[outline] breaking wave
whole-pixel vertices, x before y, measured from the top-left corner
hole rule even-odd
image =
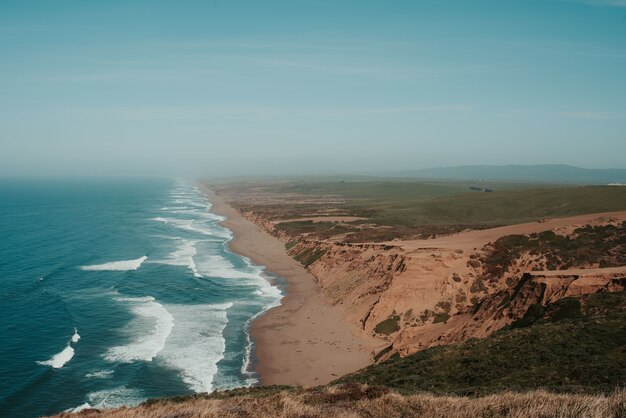
[[[194,276],[199,278],[202,277],[199,273],[193,257],[198,253],[195,246],[198,241],[196,240],[189,240],[177,237],[173,239],[179,241],[175,251],[166,256],[163,260],[153,261],[158,263],[176,266],[185,266],[192,272]]]
[[[158,356],[168,366],[178,371],[183,381],[195,392],[209,392],[213,390],[213,379],[218,370],[217,363],[224,357],[225,345],[223,331],[228,322],[227,315],[227,310],[232,307],[232,302],[222,304],[198,305],[168,305],[168,310],[173,314],[176,324],[164,349]]]
[[[91,271],[126,271],[137,270],[141,265],[149,257],[144,256],[137,259],[116,261],[102,264],[94,265],[82,266],[80,270]]]
[[[43,365],[50,366],[57,369],[61,368],[74,357],[75,351],[71,344],[79,342],[80,336],[74,327],[74,333],[68,342],[65,348],[60,352],[54,355],[51,359],[44,361],[38,361],[37,364]]]
[[[134,340],[128,344],[110,348],[105,354],[104,358],[108,361],[113,362],[131,363],[137,361],[152,361],[156,356],[164,347],[167,339],[171,332],[174,325],[174,319],[164,306],[156,302],[154,298],[150,296],[135,298],[126,298],[122,297],[115,299],[124,302],[128,302],[133,305],[132,311],[135,315],[135,319],[125,328],[131,334],[136,336]],[[152,329],[147,330],[148,326]]]

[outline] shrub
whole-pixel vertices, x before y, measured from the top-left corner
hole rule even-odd
[[[378,334],[389,335],[400,330],[399,319],[401,319],[397,316],[393,316],[383,321],[382,321],[375,326],[374,331]]]

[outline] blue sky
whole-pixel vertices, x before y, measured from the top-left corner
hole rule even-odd
[[[626,0],[369,1],[257,1],[4,1],[0,2],[0,174],[46,173],[55,174],[228,174],[341,173],[474,164],[523,164],[562,163],[588,167],[626,167]]]

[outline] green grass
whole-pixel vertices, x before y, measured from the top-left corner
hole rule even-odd
[[[316,261],[325,254],[325,250],[318,248],[308,248],[292,256],[297,261],[301,263],[304,267],[308,267]]]
[[[400,330],[399,321],[400,318],[397,316],[394,316],[382,321],[375,326],[374,331],[378,334],[389,335]]]
[[[496,392],[506,390],[524,390],[542,388],[558,391],[600,392],[609,391],[626,384],[626,292],[614,293],[601,293],[575,298],[567,298],[541,309],[531,308],[527,317],[485,339],[472,339],[460,344],[430,348],[406,357],[374,365],[339,379],[336,383],[363,383],[386,386],[404,393],[427,391],[438,393],[477,394]]]
[[[449,196],[418,200],[391,199],[384,202],[352,202],[350,209],[355,213],[364,210],[372,212],[371,221],[385,225],[400,225],[404,226],[431,225],[475,224],[498,225],[528,222],[547,217],[563,217],[591,213],[626,210],[626,188],[597,186],[569,187],[516,190],[509,190],[491,193],[466,193]]]
[[[422,237],[453,233],[466,229],[476,229],[534,221],[542,218],[563,217],[592,213],[626,210],[626,188],[603,186],[557,186],[501,183],[389,180],[338,180],[332,181],[322,178],[318,180],[283,181],[272,183],[241,183],[219,186],[234,191],[239,200],[231,203],[243,210],[250,210],[270,220],[284,220],[275,227],[293,235],[308,233],[325,238],[347,233],[346,241],[358,242],[363,241],[390,240],[395,238]],[[293,221],[288,220],[318,214],[330,214],[361,217],[366,219],[345,223]],[[257,198],[246,202],[246,197],[260,194],[271,199],[261,204]],[[474,186],[493,189],[493,193],[477,192],[469,189]]]
[[[328,182],[322,181],[296,182],[277,187],[277,192],[294,193],[312,196],[334,196],[352,200],[357,199],[380,201],[422,199],[447,196],[470,192],[468,184],[455,182],[434,182],[391,180],[382,180],[378,181],[344,181]]]
[[[355,228],[340,224],[329,222],[296,221],[290,222],[282,222],[275,225],[275,229],[283,231],[289,234],[295,234],[314,233],[321,238],[327,238],[336,235],[355,231]]]
[[[456,232],[466,229],[476,229],[535,221],[543,218],[564,217],[583,214],[626,210],[626,188],[598,186],[570,187],[512,190],[489,193],[478,193],[472,192],[446,196],[414,199],[398,198],[383,200],[352,200],[341,207],[354,215],[369,218],[355,223],[371,223],[392,227],[387,230],[367,230],[355,232],[351,241],[389,239],[394,237],[419,236],[423,237]]]

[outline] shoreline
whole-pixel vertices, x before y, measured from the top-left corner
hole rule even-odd
[[[366,339],[355,336],[352,328],[344,319],[344,314],[340,308],[327,302],[316,283],[314,276],[287,254],[283,242],[272,236],[241,215],[205,185],[200,182],[199,187],[211,204],[211,212],[227,218],[221,223],[233,232],[233,238],[228,244],[230,250],[248,258],[272,274],[285,279],[284,295],[279,306],[271,308],[252,321],[250,329],[250,336],[253,342],[253,363],[263,385],[282,384],[289,385],[312,386],[325,384],[342,376],[372,364],[371,353],[377,345],[375,339]]]

